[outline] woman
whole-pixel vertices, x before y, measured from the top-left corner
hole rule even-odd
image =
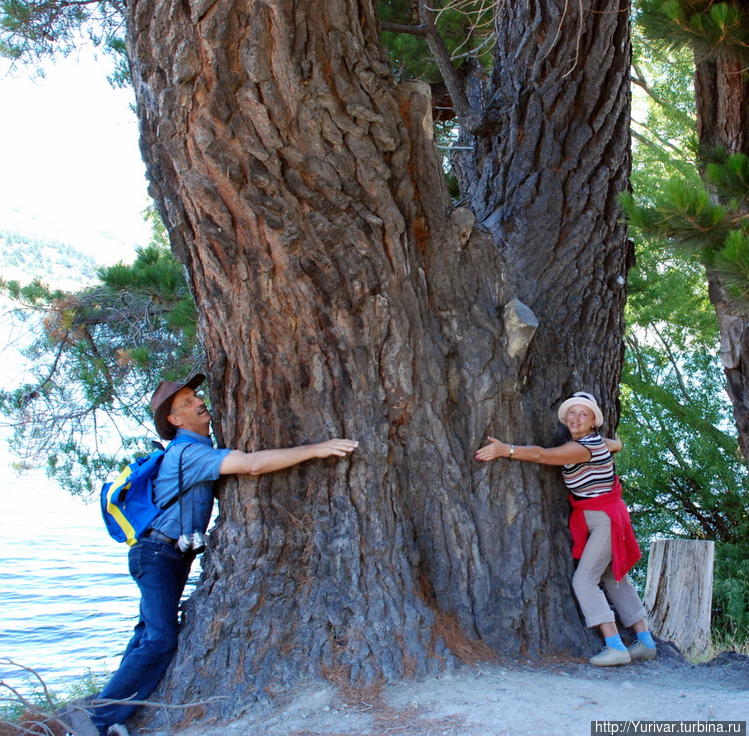
[[[563,466],[562,473],[573,509],[570,519],[570,529],[573,540],[573,557],[581,559],[571,582],[588,627],[599,626],[605,641],[604,649],[589,660],[591,664],[602,666],[626,664],[635,659],[653,659],[656,655],[655,644],[644,620],[645,613],[637,593],[625,574],[640,557],[628,513],[621,497],[621,486],[614,472],[612,453],[621,450],[621,442],[617,439],[602,438],[597,429],[604,423],[602,413],[594,397],[586,392],[578,392],[561,404],[558,411],[559,420],[569,429],[571,440],[560,446],[552,448],[511,445],[489,436],[489,444],[476,451],[475,458],[481,462],[501,458]],[[604,594],[599,585],[602,581],[623,625],[634,629],[638,640],[628,648],[624,645],[616,627],[614,615]]]

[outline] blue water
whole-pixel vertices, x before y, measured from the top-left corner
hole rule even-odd
[[[85,503],[61,490],[38,471],[19,477],[9,467],[0,470],[0,679],[29,693],[33,679],[5,661],[9,659],[38,673],[55,692],[66,693],[73,682],[90,673],[103,677],[115,668],[137,620],[138,590],[127,571],[127,545],[116,543],[106,534],[96,503]]]

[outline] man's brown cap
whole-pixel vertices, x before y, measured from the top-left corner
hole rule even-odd
[[[174,381],[164,380],[159,384],[151,399],[151,407],[157,432],[162,439],[173,440],[176,434],[176,427],[169,422],[167,418],[171,410],[173,396],[184,387],[195,389],[206,379],[204,374],[196,374],[186,381],[182,383]]]

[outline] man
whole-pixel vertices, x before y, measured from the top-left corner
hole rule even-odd
[[[140,618],[119,667],[99,696],[102,700],[143,700],[155,689],[167,668],[177,646],[179,602],[195,555],[203,549],[202,540],[210,520],[214,496],[213,485],[220,475],[235,474],[259,475],[287,468],[313,458],[344,457],[357,448],[358,442],[345,439],[334,439],[318,444],[246,453],[238,450],[215,449],[210,438],[211,416],[204,401],[194,390],[205,380],[205,375],[197,374],[185,382],[161,381],[150,401],[157,431],[162,439],[174,441],[167,450],[154,485],[155,502],[159,505],[175,497],[181,487],[185,494],[160,515],[129,552],[129,570],[141,591]],[[123,702],[93,709],[91,719],[102,736],[127,736],[127,729],[122,725],[137,707]]]

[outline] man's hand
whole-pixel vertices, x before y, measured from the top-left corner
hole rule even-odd
[[[358,445],[357,441],[346,439],[333,439],[320,443],[288,448],[264,450],[249,453],[233,450],[223,460],[219,471],[221,475],[234,474],[242,474],[259,475],[284,469],[315,458],[319,459],[333,456],[344,457],[353,451]]]
[[[358,441],[346,439],[332,439],[312,446],[314,449],[315,457],[322,458],[333,456],[343,457],[352,452],[358,447]]]

